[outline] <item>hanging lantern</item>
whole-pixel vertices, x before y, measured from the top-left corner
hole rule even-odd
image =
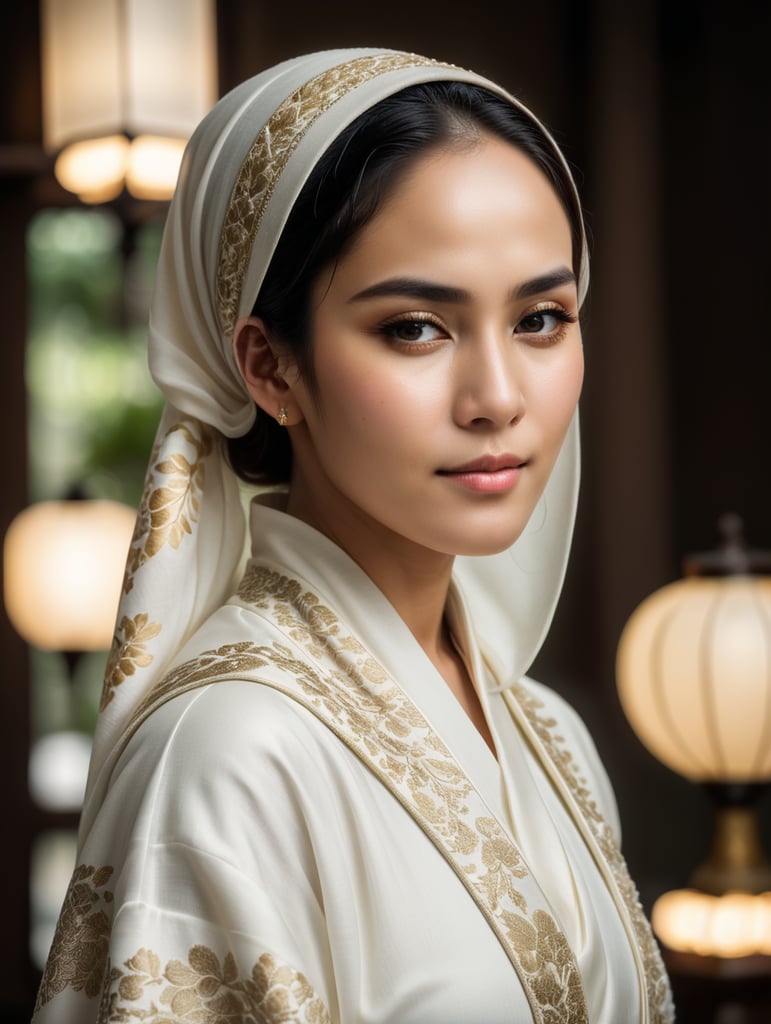
[[[135,511],[122,503],[103,500],[64,500],[40,502],[25,509],[13,520],[6,534],[4,545],[4,596],[7,613],[12,625],[27,642],[42,649],[72,652],[109,649],[112,640],[125,565],[135,521]]]
[[[118,196],[125,186],[137,199],[167,200],[173,194],[184,145],[197,123],[216,101],[216,34],[214,0],[42,0],[41,11],[44,135],[46,149],[58,155],[54,172],[62,185],[88,203],[105,202]]]

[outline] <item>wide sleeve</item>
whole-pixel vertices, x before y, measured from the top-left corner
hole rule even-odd
[[[337,1018],[332,962],[326,934],[323,903],[304,811],[320,801],[317,742],[302,710],[282,696],[252,683],[227,682],[176,698],[154,713],[134,737],[117,766],[110,790],[73,875],[40,989],[34,1024],[113,1024],[140,1021],[156,1024],[233,1020],[243,1024],[276,1024],[287,1021],[325,1024]]]

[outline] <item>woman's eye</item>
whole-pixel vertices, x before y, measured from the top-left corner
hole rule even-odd
[[[381,329],[389,337],[396,341],[411,344],[434,341],[445,335],[442,329],[432,321],[420,319],[404,319],[384,324]]]
[[[555,343],[561,340],[569,325],[577,322],[577,317],[561,308],[555,307],[549,307],[541,309],[535,309],[520,320],[514,332],[534,337],[534,343],[545,344]]]
[[[553,333],[564,323],[566,318],[560,315],[560,311],[553,310],[547,311],[534,312],[523,318],[518,324],[517,329],[520,333],[547,334]]]

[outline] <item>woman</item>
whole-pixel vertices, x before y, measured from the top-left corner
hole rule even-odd
[[[609,784],[582,724],[557,696],[524,676],[542,641],[560,590],[573,522],[578,466],[576,416],[583,367],[578,310],[588,278],[580,210],[568,169],[543,126],[500,88],[470,72],[397,51],[346,50],[299,57],[255,77],[222,99],[191,139],[167,223],[150,321],[150,365],[167,401],[132,544],[81,826],[79,859],[40,989],[35,1021],[441,1022],[656,1022],[672,1020],[666,976],[619,851],[617,819]],[[244,515],[236,475],[264,487],[250,509],[251,557],[241,572]]]

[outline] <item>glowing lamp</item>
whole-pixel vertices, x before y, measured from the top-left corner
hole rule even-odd
[[[715,956],[728,959],[760,955],[771,956],[771,892],[755,895],[737,891],[717,896],[690,889],[667,892],[657,900],[652,913],[652,924],[657,934],[664,939],[670,948],[703,956]]]
[[[620,637],[616,666],[619,700],[632,727],[647,749],[670,769],[703,786],[713,802],[715,818],[711,855],[691,875],[688,889],[666,894],[655,904],[651,920],[660,938],[670,949],[720,957],[771,956],[771,868],[761,847],[755,805],[771,781],[771,553],[748,550],[743,540],[741,519],[726,515],[720,520],[721,544],[713,551],[689,557],[684,562],[684,578],[665,586],[645,599],[631,615]]]
[[[46,149],[58,155],[54,171],[62,186],[90,204],[117,198],[125,186],[135,198],[168,200],[172,195],[186,139],[217,98],[215,10],[211,0],[44,0],[41,7],[44,138]]]
[[[23,511],[11,522],[4,541],[4,598],[8,616],[15,629],[27,642],[42,649],[72,652],[108,649],[111,645],[125,565],[135,520],[135,509],[113,501],[67,500],[36,503]]]

